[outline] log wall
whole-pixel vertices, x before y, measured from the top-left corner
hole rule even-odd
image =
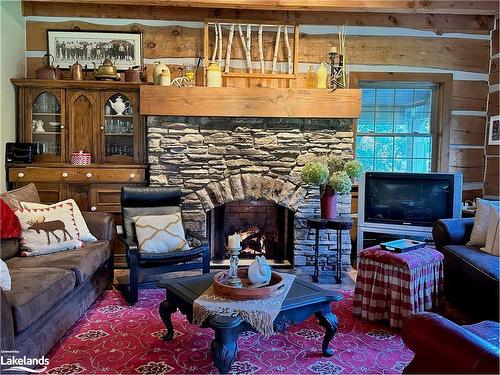
[[[347,40],[348,62],[352,71],[437,73],[452,73],[454,77],[450,139],[449,171],[458,171],[464,173],[464,197],[481,196],[486,178],[486,194],[498,193],[498,181],[494,182],[494,162],[485,164],[485,149],[488,160],[498,157],[498,147],[485,147],[487,116],[498,113],[498,91],[489,94],[492,85],[498,85],[498,47],[491,48],[491,39],[498,40],[498,28],[492,36],[487,34],[494,24],[490,17],[454,16],[437,15],[427,23],[420,19],[422,15],[395,15],[392,23],[390,14],[370,14],[365,16],[346,14],[340,15],[334,13],[313,18],[309,15],[296,14],[294,19],[316,25],[301,25],[299,44],[299,78],[291,83],[291,87],[305,87],[305,74],[310,65],[316,66],[327,59],[329,48],[337,43],[336,24],[343,20],[349,22],[349,17],[355,17],[356,22],[349,23],[359,25],[350,29]],[[154,14],[139,14],[127,13],[129,18],[139,19],[135,22],[102,18],[96,21],[75,16],[106,17],[107,13],[89,15],[75,7],[71,18],[40,18],[33,16],[27,21],[26,44],[27,76],[32,78],[47,47],[46,33],[48,29],[69,30],[142,31],[143,35],[144,62],[150,69],[154,61],[160,59],[170,65],[194,64],[203,49],[203,19],[207,10],[186,13],[173,22],[170,15],[159,12],[156,20]],[[226,82],[230,86],[255,86],[286,87],[282,81],[272,80],[231,78]],[[240,54],[231,59],[236,70],[244,67],[244,55],[239,52],[234,52]],[[273,46],[274,35],[264,33],[264,46]],[[262,12],[259,19],[280,17],[280,13]],[[278,61],[286,61],[286,52],[283,43],[278,55]],[[233,51],[241,51],[240,38],[234,38]],[[128,7],[122,7],[120,12],[127,12]],[[242,16],[235,13],[233,19]],[[225,10],[225,15],[234,11]],[[453,19],[445,21],[446,16]],[[404,29],[396,26],[409,27]]]

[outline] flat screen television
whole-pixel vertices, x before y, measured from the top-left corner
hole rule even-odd
[[[360,225],[393,226],[405,226],[430,228],[439,219],[461,217],[462,174],[458,173],[403,173],[381,172],[366,172],[359,184],[359,206],[358,217]]]

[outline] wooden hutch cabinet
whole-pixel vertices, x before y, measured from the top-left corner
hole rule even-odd
[[[52,203],[72,197],[82,210],[109,212],[115,214],[115,221],[120,224],[120,188],[125,185],[143,185],[146,180],[145,149],[145,139],[144,128],[139,109],[139,83],[84,81],[52,81],[29,79],[13,79],[12,83],[18,88],[18,118],[17,141],[37,144],[38,153],[35,157],[33,164],[7,164],[9,187],[15,188],[32,182],[36,185],[43,203]],[[80,166],[72,165],[70,161],[71,153],[81,151],[91,153],[91,164]],[[118,244],[115,250],[115,264],[120,267],[125,265],[123,250]]]

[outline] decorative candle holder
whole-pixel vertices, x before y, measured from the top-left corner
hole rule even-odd
[[[241,250],[241,246],[237,248],[228,248],[228,252],[230,253],[230,266],[228,276],[227,284],[230,286],[240,288],[243,286],[241,279],[238,276],[238,267],[239,259],[238,257]]]

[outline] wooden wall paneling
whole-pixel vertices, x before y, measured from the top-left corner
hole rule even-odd
[[[397,37],[383,36],[348,36],[347,48],[348,64],[413,66],[440,68],[473,72],[489,73],[489,40],[450,38]],[[137,26],[132,25],[114,26],[114,30],[125,31],[135,29],[143,31],[144,53],[144,58],[185,57],[194,57],[202,53],[203,44],[202,35],[202,28],[196,29],[177,26]],[[310,63],[317,63],[327,60],[330,47],[338,44],[338,38],[336,34],[305,34],[301,33],[299,43],[299,62]],[[49,23],[28,21],[27,39],[28,49],[42,51],[46,49],[46,30],[50,28],[63,29],[71,29],[76,26],[82,29],[95,30],[110,29],[105,25],[98,25],[80,22]],[[275,33],[265,33],[263,38],[266,54],[266,60],[271,60],[272,49]],[[245,59],[240,43],[239,38],[235,38],[234,53],[233,59]],[[36,68],[32,65],[41,66],[40,60],[33,62],[28,58],[28,72],[32,73]],[[279,61],[286,61],[286,55],[282,47],[279,54]],[[258,49],[254,49],[252,59],[257,60]],[[28,43],[30,39],[34,40]]]
[[[489,94],[488,109],[488,115],[490,116],[494,116],[500,114],[499,109],[499,95],[500,91],[496,91]]]
[[[465,116],[451,115],[451,127],[450,144],[457,145],[469,145],[480,146],[484,145],[486,125],[486,117],[480,116]]]
[[[463,176],[463,182],[482,182],[484,178],[484,167],[455,167],[453,166],[448,170],[452,173],[460,172]]]
[[[487,157],[487,165],[485,178],[484,193],[486,195],[500,196],[499,187],[499,167],[500,169],[499,163],[500,157]]]
[[[482,149],[450,148],[450,159],[449,163],[451,168],[484,168],[484,150]]]
[[[453,83],[453,93],[452,110],[484,111],[486,112],[488,92],[488,82],[484,81],[465,81],[455,80]]]
[[[496,58],[491,59],[490,69],[489,82],[490,85],[496,85],[500,83],[499,76],[499,72],[500,58],[496,56]]]
[[[394,0],[390,1],[384,0],[365,0],[353,2],[352,0],[318,0],[306,3],[294,0],[247,0],[243,1],[225,0],[191,0],[188,5],[193,8],[222,8],[242,10],[242,9],[282,11],[321,11],[328,12],[357,11],[361,9],[366,12],[426,13],[441,14],[479,14],[493,15],[498,13],[498,2],[493,0],[459,1],[448,0],[432,1],[420,1]],[[181,7],[186,5],[186,0],[141,0],[142,5],[161,7]],[[70,4],[116,4],[115,0],[36,0],[40,3],[48,2]],[[119,4],[130,5],[137,5],[137,0],[121,0]]]
[[[499,32],[500,34],[499,22],[497,18],[496,25],[496,29],[490,34],[492,34],[492,38],[491,42],[492,50],[491,56],[494,56],[499,53]]]

